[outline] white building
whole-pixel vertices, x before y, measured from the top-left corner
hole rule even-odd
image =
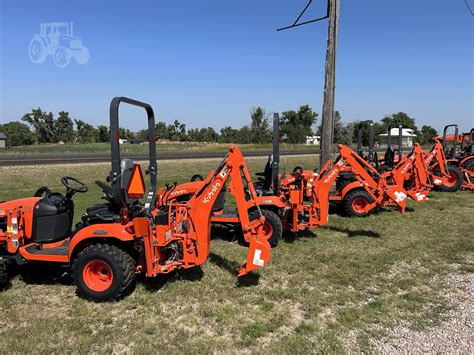
[[[316,135],[312,136],[306,136],[306,145],[319,145],[321,137]]]
[[[414,138],[418,137],[414,134],[414,130],[409,128],[402,128],[402,146],[405,147],[412,147],[413,145]],[[391,129],[391,143],[392,147],[397,147],[398,145],[399,129],[400,128],[396,127]],[[384,143],[387,144],[387,141],[388,133],[383,133],[385,134],[380,134],[379,136],[384,138]]]

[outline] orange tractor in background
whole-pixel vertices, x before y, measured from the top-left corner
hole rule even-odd
[[[255,184],[258,203],[265,218],[264,229],[271,246],[275,246],[281,236],[282,231],[295,232],[325,225],[328,219],[330,189],[336,179],[343,173],[348,172],[352,174],[360,186],[373,200],[373,204],[379,204],[386,200],[398,205],[403,212],[407,195],[402,184],[397,183],[387,184],[385,180],[374,181],[367,172],[368,166],[367,162],[347,146],[339,145],[339,155],[334,162],[328,161],[318,174],[312,170],[305,170],[297,169],[292,173],[281,176],[279,172],[279,115],[274,114],[273,154],[268,159],[264,172],[257,174],[261,178]],[[225,209],[225,190],[213,206],[213,214],[211,219],[212,223],[235,225],[240,223],[241,219],[240,215],[241,211]],[[194,181],[176,186],[175,190],[162,198],[170,200],[186,201],[190,195],[201,188],[203,181]],[[232,183],[226,188],[230,194],[235,196],[235,188]],[[365,183],[368,179],[373,180],[371,184]],[[252,214],[251,209],[248,214]]]
[[[436,139],[442,142],[442,146],[449,172],[450,178],[440,188],[441,191],[445,191],[452,192],[460,189],[469,190],[474,190],[474,128],[467,132],[459,134],[457,124],[452,124],[445,126],[442,137],[437,137]],[[448,129],[452,127],[454,130],[454,134],[447,134]]]
[[[60,180],[66,189],[65,195],[42,187],[35,196],[0,203],[0,288],[8,282],[9,264],[25,264],[46,263],[64,266],[72,275],[79,294],[86,298],[99,301],[119,299],[132,290],[137,274],[153,277],[181,269],[192,268],[204,263],[210,254],[210,222],[213,204],[231,176],[245,240],[249,246],[247,261],[240,269],[239,276],[268,264],[270,256],[270,246],[263,232],[264,218],[261,214],[251,220],[248,214],[248,210],[260,211],[255,192],[243,157],[237,147],[231,146],[228,155],[191,196],[186,202],[163,199],[157,200],[157,172],[154,112],[149,104],[123,97],[117,97],[112,100],[110,107],[110,123],[112,168],[107,182],[95,181],[102,190],[106,202],[88,207],[79,224],[73,227],[74,211],[73,196],[77,193],[85,193],[89,190],[86,184],[75,178],[64,177]],[[148,119],[149,165],[147,172],[150,178],[149,189],[146,194],[141,167],[129,159],[120,159],[118,110],[121,102],[146,109]],[[248,188],[248,197],[244,197],[242,175]],[[143,197],[147,198],[143,205],[138,199]]]
[[[415,144],[411,152],[405,156],[402,152],[401,135],[401,129],[399,127],[398,160],[395,156],[395,151],[391,146],[391,127],[389,127],[388,146],[383,159],[378,158],[374,148],[374,130],[372,121],[364,121],[359,125],[358,138],[358,156],[362,159],[366,174],[363,179],[358,178],[351,172],[343,173],[336,181],[336,192],[329,197],[331,202],[341,207],[346,216],[365,216],[372,212],[376,207],[382,207],[394,204],[393,200],[386,197],[382,199],[370,193],[366,186],[375,187],[381,185],[391,186],[391,185],[404,187],[407,195],[416,202],[425,202],[432,187],[428,179],[427,171],[423,159],[423,152],[420,145]],[[368,124],[369,132],[369,149],[366,155],[362,150],[362,128],[363,124]]]

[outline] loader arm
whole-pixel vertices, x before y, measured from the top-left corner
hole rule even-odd
[[[368,211],[379,204],[386,198],[393,201],[399,206],[402,213],[405,207],[407,194],[402,185],[389,185],[378,173],[376,169],[350,148],[341,144],[339,147],[339,155],[332,167],[328,161],[325,166],[315,181],[313,188],[313,195],[317,197],[314,203],[318,203],[320,211],[320,220],[323,224],[328,220],[329,193],[331,186],[341,172],[348,171],[352,173],[362,186],[373,198],[373,202],[367,206]],[[373,176],[378,176],[378,181],[375,180]]]
[[[391,176],[396,185],[401,186],[405,186],[407,182],[409,185],[407,192],[410,197],[417,202],[421,202],[425,201],[432,187],[428,181],[428,176],[424,161],[423,160],[423,152],[421,146],[416,142],[411,152],[407,155],[405,159],[401,160],[391,172],[387,172],[382,176]]]
[[[426,169],[430,172],[432,183],[437,186],[442,185],[449,179],[449,169],[443,145],[438,138],[434,138],[434,143],[430,150],[424,157],[424,164]],[[439,168],[439,175],[436,175],[432,172],[437,168]]]
[[[257,196],[250,177],[244,157],[238,147],[231,145],[229,152],[213,173],[209,174],[207,178],[204,182],[201,189],[195,193],[187,203],[188,214],[196,232],[196,239],[197,255],[196,264],[202,264],[207,258],[210,251],[210,226],[213,207],[215,200],[223,188],[225,188],[227,180],[231,178],[234,195],[245,240],[249,245],[247,261],[242,267],[239,272],[239,276],[244,275],[251,271],[268,264],[270,256],[270,246],[263,232],[264,217],[260,214],[260,218],[251,221],[249,215],[249,207],[252,209],[260,210],[257,201]],[[244,179],[249,189],[250,194],[250,198],[247,202],[243,180]]]

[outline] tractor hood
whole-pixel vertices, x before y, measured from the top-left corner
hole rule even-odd
[[[0,217],[3,217],[13,210],[19,208],[24,212],[29,211],[33,211],[35,204],[42,198],[38,197],[32,197],[30,198],[26,198],[8,201],[2,202],[0,202]]]

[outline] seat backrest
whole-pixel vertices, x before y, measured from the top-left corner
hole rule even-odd
[[[263,190],[268,190],[271,188],[272,182],[272,169],[273,159],[273,155],[269,155],[264,171],[264,177],[263,186]]]
[[[224,209],[225,205],[226,189],[222,189],[217,198],[213,206],[212,211],[215,212],[220,211]]]
[[[388,147],[385,153],[384,158],[385,165],[392,167],[393,167],[394,162],[395,152],[391,147]]]
[[[121,159],[120,166],[120,176],[117,178],[120,180],[118,184],[114,184],[115,187],[113,192],[114,200],[117,205],[129,204],[136,200],[129,199],[126,192],[129,184],[134,163],[131,159],[123,158],[125,159]]]

